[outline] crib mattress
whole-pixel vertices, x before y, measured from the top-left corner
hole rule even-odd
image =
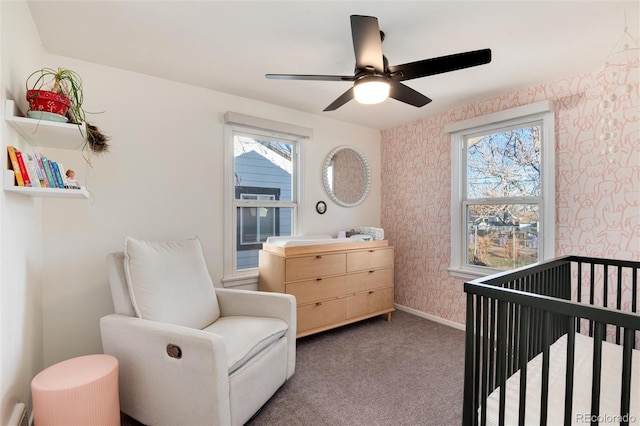
[[[602,356],[602,373],[600,399],[600,415],[598,419],[601,424],[619,424],[621,420],[620,411],[622,356],[622,346],[603,341]],[[572,425],[590,424],[593,342],[592,338],[576,333],[575,348],[573,406]],[[562,425],[564,420],[565,377],[566,365],[567,335],[564,335],[550,346],[548,417],[548,425]],[[542,369],[542,353],[528,362],[527,373],[527,391],[525,424],[530,425],[540,425]],[[632,362],[632,373],[629,424],[640,424],[640,351],[633,349]],[[518,410],[520,370],[506,380],[505,425],[518,425]],[[489,395],[486,404],[488,425],[497,425],[499,418],[499,407],[500,387]]]

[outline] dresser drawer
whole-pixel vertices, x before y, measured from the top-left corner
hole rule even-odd
[[[348,280],[346,283],[346,294],[358,293],[369,290],[386,287],[393,287],[394,277],[394,268],[385,268],[383,269],[376,269],[364,272],[361,272],[348,275]]]
[[[336,277],[319,278],[311,280],[292,283],[286,285],[286,293],[294,295],[298,305],[303,305],[312,302],[335,298],[345,295],[347,290],[347,277],[343,276],[334,276]]]
[[[292,281],[302,280],[330,275],[335,275],[345,273],[346,269],[346,256],[343,252],[338,254],[331,254],[315,255],[311,256],[286,259],[286,266],[285,279],[287,282]]]
[[[346,311],[347,318],[352,318],[387,309],[393,309],[393,288],[389,287],[356,294],[347,298]]]
[[[393,266],[394,260],[393,248],[386,248],[384,249],[374,249],[349,253],[347,253],[347,272],[361,271]]]
[[[346,317],[345,298],[341,298],[328,301],[319,302],[297,307],[297,334],[312,329],[329,325],[345,320]]]

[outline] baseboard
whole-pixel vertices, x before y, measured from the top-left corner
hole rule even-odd
[[[394,304],[394,307],[399,310],[404,311],[423,318],[445,325],[454,328],[464,331],[465,329],[465,325],[461,324],[448,320],[417,310],[398,304]]]

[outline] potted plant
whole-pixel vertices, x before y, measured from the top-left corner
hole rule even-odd
[[[33,72],[26,80],[27,98],[30,110],[27,115],[37,118],[59,121],[69,121],[77,125],[85,141],[85,145],[94,153],[103,153],[109,150],[108,139],[96,126],[86,122],[86,112],[83,107],[84,96],[81,77],[74,71],[64,68],[53,69],[49,68],[43,68]]]

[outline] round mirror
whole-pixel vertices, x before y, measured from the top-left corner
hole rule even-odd
[[[339,205],[346,207],[353,207],[358,205],[363,202],[367,195],[370,188],[370,173],[367,161],[359,151],[353,148],[346,146],[339,146],[332,150],[325,159],[323,166],[323,181],[325,189],[329,197]]]

